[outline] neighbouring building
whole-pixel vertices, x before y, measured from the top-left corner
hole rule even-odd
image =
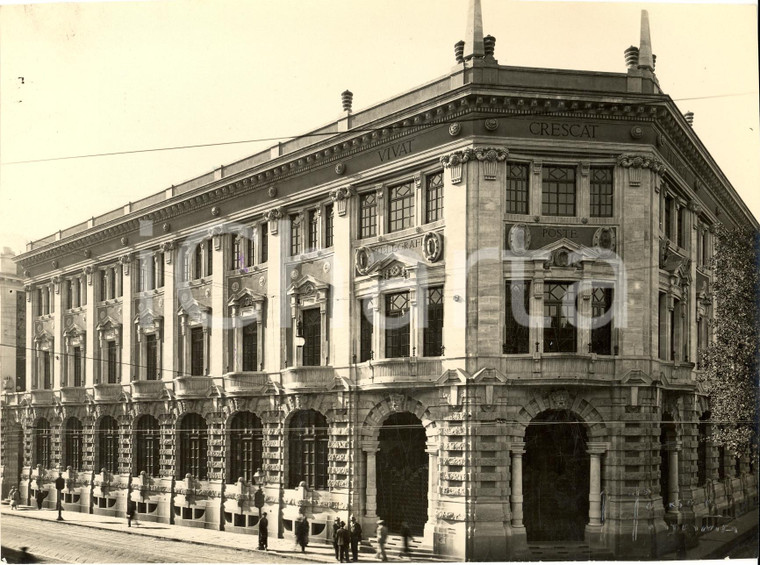
[[[535,548],[574,543],[593,557],[649,559],[674,550],[678,542],[697,544],[700,532],[757,506],[757,467],[708,441],[710,402],[696,381],[698,350],[709,342],[714,301],[710,260],[716,222],[759,229],[756,221],[670,98],[658,87],[646,13],[642,14],[640,46],[626,49],[619,73],[512,67],[496,62],[494,37],[483,35],[479,0],[471,0],[467,37],[455,46],[456,65],[449,74],[363,111],[352,111],[352,94],[345,91],[341,118],[316,131],[62,231],[30,245],[16,260],[23,272],[26,301],[26,384],[2,397],[3,486],[18,482],[25,497],[51,486],[58,469],[66,476],[64,509],[113,516],[124,512],[128,496],[138,503],[141,519],[253,534],[262,505],[280,535],[289,535],[299,513],[308,515],[312,539],[330,540],[333,517],[355,514],[369,534],[380,516],[395,533],[404,519],[430,552],[460,560],[540,559]]]

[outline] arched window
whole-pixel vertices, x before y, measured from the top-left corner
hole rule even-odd
[[[35,427],[35,465],[42,465],[43,470],[51,467],[51,430],[49,422],[45,418],[38,420],[38,421]]]
[[[154,477],[158,476],[159,470],[159,448],[160,440],[159,423],[152,415],[143,415],[139,419],[135,428],[135,444],[136,448],[135,459],[135,474],[139,475],[140,472],[145,471],[146,475],[150,477]]]
[[[288,425],[289,469],[288,478],[288,488],[296,488],[302,480],[308,488],[327,489],[327,457],[328,431],[326,417],[314,410],[304,410],[298,412],[293,416]]]
[[[252,481],[254,473],[261,468],[262,460],[262,426],[260,418],[251,412],[245,411],[237,414],[233,417],[229,425],[230,435],[230,449],[228,483],[234,483],[239,477],[243,477],[246,481]]]
[[[183,479],[188,473],[200,480],[207,480],[207,425],[205,419],[197,413],[192,413],[187,415],[180,421],[179,428],[180,445],[179,462],[179,479]]]
[[[82,451],[83,439],[83,430],[82,423],[76,418],[72,418],[66,423],[65,434],[64,468],[71,466],[72,470],[81,470],[83,461]]]
[[[111,473],[118,473],[118,449],[119,439],[118,428],[116,420],[109,416],[105,416],[101,421],[98,430],[98,460],[97,469],[104,469]]]

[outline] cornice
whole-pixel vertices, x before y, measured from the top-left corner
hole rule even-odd
[[[376,123],[369,132],[369,126],[334,134],[332,140],[315,143],[311,148],[300,150],[227,177],[213,181],[188,193],[176,196],[122,218],[117,218],[102,227],[72,235],[63,240],[20,255],[15,260],[27,269],[62,255],[80,252],[87,258],[87,248],[104,239],[121,237],[124,247],[129,243],[128,235],[139,230],[140,220],[151,220],[165,226],[165,231],[170,231],[169,220],[253,190],[266,189],[270,200],[261,204],[261,212],[277,204],[276,189],[270,190],[276,183],[333,163],[336,177],[346,174],[345,159],[428,128],[449,124],[467,115],[479,113],[518,116],[534,115],[576,119],[621,120],[656,123],[674,143],[695,173],[707,187],[730,198],[719,198],[738,219],[745,215],[721,177],[715,173],[713,165],[702,155],[702,149],[693,133],[686,132],[669,98],[663,94],[653,101],[651,95],[638,102],[634,93],[535,93],[513,94],[477,93],[478,90],[499,90],[492,86],[469,84],[435,100],[427,100],[434,105],[418,111],[406,111],[407,115],[386,117]],[[623,98],[628,101],[610,101],[610,97]]]

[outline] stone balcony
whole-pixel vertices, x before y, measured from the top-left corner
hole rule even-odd
[[[228,373],[224,375],[224,388],[226,393],[231,396],[251,394],[263,393],[269,382],[268,375],[264,372],[258,372],[246,371],[244,372],[238,372]]]
[[[432,382],[438,379],[443,371],[441,358],[406,357],[402,358],[383,359],[369,362],[357,367],[357,378],[359,382],[381,383],[414,382]]]
[[[52,390],[47,390],[39,389],[30,391],[30,401],[32,405],[52,405],[54,402],[54,394]]]
[[[281,381],[282,385],[285,389],[290,391],[303,390],[325,390],[332,384],[335,377],[335,371],[333,367],[329,366],[304,366],[300,367],[290,367],[281,371]]]
[[[113,402],[119,401],[123,389],[121,384],[115,383],[98,383],[93,386],[93,400],[100,403]]]
[[[82,404],[86,402],[87,398],[87,390],[83,387],[61,387],[60,392],[61,404]]]
[[[132,398],[136,400],[157,400],[161,398],[163,393],[166,389],[166,382],[159,380],[139,380],[131,382],[132,392]]]
[[[175,387],[174,391],[177,397],[186,398],[194,398],[206,397],[213,384],[213,379],[208,376],[181,376],[174,379]]]

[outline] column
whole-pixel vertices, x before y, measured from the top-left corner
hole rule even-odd
[[[679,507],[679,482],[678,478],[679,466],[679,453],[682,444],[680,440],[674,440],[668,447],[669,468],[668,485],[668,509],[667,513],[677,518],[679,524],[681,521],[681,513]]]
[[[289,305],[285,292],[287,288],[287,275],[283,260],[283,246],[287,239],[287,232],[283,233],[288,227],[287,219],[283,218],[280,208],[274,208],[265,214],[269,233],[267,237],[268,252],[267,265],[267,318],[268,334],[264,341],[266,351],[265,360],[265,367],[267,371],[274,372],[280,371],[287,358],[287,337],[288,326],[292,323],[289,319]]]
[[[83,385],[90,384],[94,384],[94,380],[96,373],[96,334],[97,318],[96,299],[94,279],[95,278],[92,266],[88,266],[83,269],[83,281],[86,285],[83,291],[86,292],[86,310],[85,330],[86,332],[82,350],[83,362],[84,367],[83,372]]]
[[[120,335],[120,347],[117,347],[118,357],[118,370],[119,382],[130,382],[136,378],[137,367],[130,364],[133,362],[133,346],[132,339],[133,333],[134,303],[132,299],[133,286],[131,282],[133,277],[135,265],[132,265],[132,255],[126,255],[121,257],[120,264],[116,267],[122,269],[123,282],[122,295],[122,323]],[[139,278],[139,271],[137,275]]]
[[[56,277],[57,281],[54,285],[53,304],[53,311],[52,315],[54,322],[54,326],[53,333],[54,337],[50,353],[53,366],[52,369],[52,388],[55,389],[63,385],[63,374],[65,358],[63,344],[63,295],[62,291],[63,281]]]
[[[511,502],[512,524],[512,529],[524,529],[523,518],[523,500],[522,477],[522,457],[525,452],[525,442],[513,442],[511,446],[511,453],[512,457],[511,466]]]
[[[25,307],[26,317],[26,325],[25,329],[26,335],[26,345],[27,349],[25,355],[26,384],[24,383],[26,390],[37,388],[38,379],[35,362],[37,355],[37,349],[34,341],[35,313],[35,302],[37,293],[35,287],[29,285],[25,287],[26,297],[26,303]]]
[[[352,238],[352,231],[356,221],[353,189],[347,187],[331,193],[333,201],[333,263],[329,275],[332,284],[330,297],[332,316],[330,321],[333,338],[330,343],[331,365],[338,367],[348,366],[353,360],[353,355],[359,358],[356,338],[344,339],[340,337],[356,335],[359,331],[351,333],[351,322],[353,314],[359,305],[353,295],[352,276],[353,271]]]
[[[366,471],[366,517],[369,519],[377,518],[376,509],[377,511],[377,504],[376,497],[377,493],[376,482],[376,455],[379,448],[378,440],[362,441],[362,449],[366,454],[367,458]]]
[[[589,492],[589,519],[586,531],[592,530],[596,532],[600,530],[602,525],[601,496],[602,487],[601,482],[601,458],[606,452],[610,444],[598,442],[589,442],[587,445],[587,452],[590,457]]]
[[[171,381],[174,377],[178,369],[177,334],[176,292],[178,275],[174,258],[175,254],[173,242],[167,241],[161,245],[164,262],[164,304],[162,313],[163,319],[161,336],[162,340],[160,347],[162,351],[161,358],[161,366],[160,380]]]
[[[227,330],[227,285],[225,279],[225,269],[229,262],[228,256],[229,248],[226,234],[216,233],[221,228],[214,228],[212,239],[212,262],[213,278],[211,303],[212,315],[210,321],[210,357],[207,357],[206,365],[209,370],[209,375],[219,377],[231,370],[226,354]]]

